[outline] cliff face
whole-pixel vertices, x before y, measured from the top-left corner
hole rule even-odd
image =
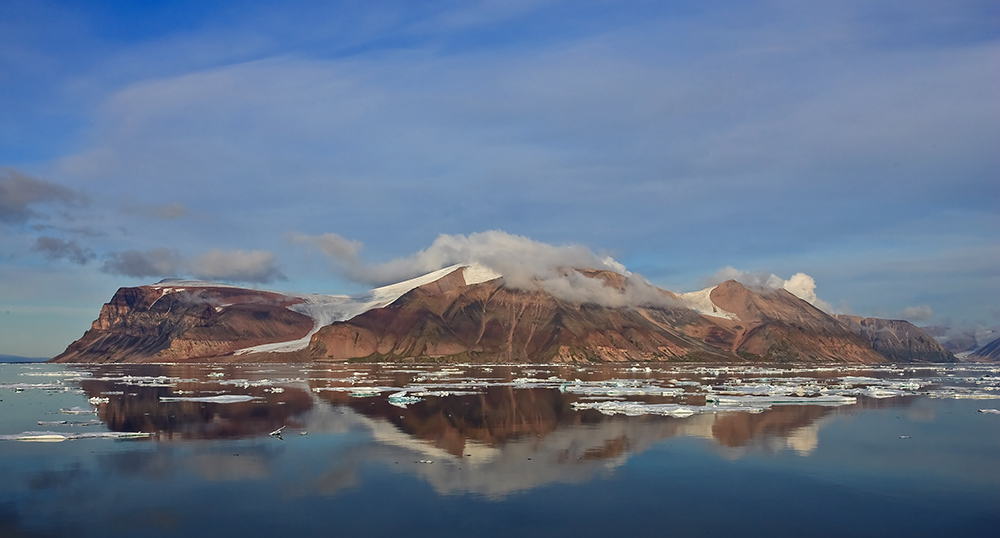
[[[836,318],[849,329],[869,342],[873,349],[892,361],[915,362],[953,362],[957,360],[954,355],[943,347],[933,338],[921,329],[906,321],[841,315]]]
[[[142,286],[133,288],[121,288],[102,309],[98,318],[80,340],[73,343],[52,362],[169,362],[218,357],[248,346],[303,338],[314,325],[311,318],[285,308],[298,300],[274,293],[226,287],[205,287],[175,288],[167,286]]]

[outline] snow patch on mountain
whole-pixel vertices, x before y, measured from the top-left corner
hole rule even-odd
[[[718,286],[714,286],[698,291],[678,294],[678,297],[690,308],[703,315],[736,321],[740,321],[739,317],[735,314],[722,309],[714,304],[711,300],[711,292]]]
[[[415,288],[434,282],[464,267],[463,275],[467,286],[489,281],[502,276],[480,264],[457,264],[408,280],[374,289],[366,293],[354,296],[309,294],[297,296],[304,302],[289,306],[291,310],[311,317],[314,321],[313,329],[302,338],[292,341],[265,344],[237,350],[235,354],[239,355],[251,353],[278,352],[293,352],[307,348],[311,338],[322,327],[338,321],[346,321],[368,311],[387,306]]]

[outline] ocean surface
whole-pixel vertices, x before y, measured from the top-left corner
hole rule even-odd
[[[179,536],[840,536],[995,536],[1000,526],[1000,377],[998,365],[910,366],[870,368],[671,365],[667,366],[275,365],[100,365],[0,364],[0,537]]]

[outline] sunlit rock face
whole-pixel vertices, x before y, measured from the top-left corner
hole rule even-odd
[[[312,338],[310,353],[319,360],[348,360],[353,359],[398,360],[422,357],[445,357],[457,360],[484,360],[502,362],[546,362],[591,361],[595,362],[656,361],[683,359],[695,354],[706,360],[732,360],[731,354],[694,336],[712,333],[712,322],[684,307],[608,307],[590,303],[578,304],[560,300],[542,291],[529,291],[507,288],[501,279],[472,285],[437,282],[414,289],[386,308],[372,310],[349,320],[324,327]],[[603,273],[595,272],[593,278],[604,278]]]
[[[834,318],[783,289],[750,289],[735,281],[729,281],[721,284],[710,293],[713,304],[737,316],[737,321],[720,320],[720,324],[729,324],[736,333],[732,350],[747,358],[776,362],[792,362],[807,361],[873,363],[884,362],[886,358],[873,349],[869,344]]]
[[[180,362],[433,361],[509,363],[597,363],[681,361],[720,362],[744,361],[876,363],[955,360],[920,329],[905,322],[831,316],[783,289],[757,289],[730,280],[708,290],[680,296],[612,271],[566,269],[558,279],[509,285],[504,277],[469,278],[470,266],[456,266],[357,296],[295,296],[202,283],[179,283],[121,289],[102,310],[92,329],[54,360],[58,362]]]
[[[275,293],[230,287],[192,287],[143,286],[132,288],[121,288],[109,302],[103,306],[100,315],[83,337],[69,346],[65,352],[54,358],[53,362],[166,362],[216,358],[251,345],[282,341],[304,337],[313,326],[313,319],[285,308],[299,300]]]

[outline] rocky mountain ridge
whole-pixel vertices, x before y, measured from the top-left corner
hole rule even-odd
[[[393,291],[380,303],[353,309],[340,306],[345,315],[319,318],[303,307],[304,298],[277,293],[201,283],[196,285],[167,284],[119,289],[84,336],[52,361],[61,362],[200,362],[412,361],[416,360],[524,363],[662,361],[729,362],[733,361],[869,363],[927,361],[951,362],[956,359],[925,333],[907,322],[831,316],[785,290],[749,288],[732,280],[699,293],[697,300],[629,280],[628,276],[609,271],[573,270],[610,294],[649,288],[650,296],[630,306],[612,306],[561,299],[541,289],[520,289],[506,285],[504,278],[475,266],[456,266],[398,285],[379,289]],[[302,346],[266,345],[300,342]]]

